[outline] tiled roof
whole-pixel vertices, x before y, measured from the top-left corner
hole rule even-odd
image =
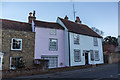
[[[58,17],[63,23],[65,25],[69,32],[71,32],[84,35],[95,37],[101,38],[103,38],[99,35],[86,25],[75,23],[77,22],[73,22],[69,20],[63,19],[59,17]]]
[[[46,22],[42,21],[34,20],[35,24],[35,26],[40,27],[49,28],[60,29],[64,29],[60,24],[52,22]]]
[[[16,21],[4,19],[0,19],[0,28],[1,26],[3,30],[9,30],[22,31],[32,31],[32,28],[30,24],[28,23]]]

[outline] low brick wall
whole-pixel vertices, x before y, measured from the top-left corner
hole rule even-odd
[[[80,66],[68,67],[56,68],[52,69],[54,68],[45,70],[44,69],[36,68],[26,69],[12,70],[3,70],[2,73],[2,78],[11,78],[20,76],[24,76],[27,75],[25,76],[31,75],[40,74],[51,73],[55,72],[68,71],[73,70],[86,68],[100,66],[98,65],[102,65],[104,64],[100,64],[96,65],[88,65]]]
[[[30,69],[24,69],[10,70],[3,70],[2,73],[2,78],[10,78],[19,76],[32,75],[37,74],[41,72],[45,72],[47,70],[43,70],[39,68],[32,68]]]

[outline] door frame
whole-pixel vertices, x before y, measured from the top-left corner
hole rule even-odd
[[[85,65],[89,65],[90,63],[89,57],[90,55],[89,54],[90,50],[83,50],[84,59],[85,61],[84,60],[85,64]],[[87,61],[88,59],[88,64],[86,64],[86,56],[85,58],[86,53],[88,57]]]

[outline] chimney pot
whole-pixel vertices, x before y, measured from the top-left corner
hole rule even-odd
[[[68,19],[67,14],[64,19],[68,20],[69,18]]]
[[[81,22],[81,21],[79,17],[77,15],[75,22],[77,22],[79,25]]]
[[[31,21],[36,19],[35,15],[35,11],[33,11],[33,15],[32,17],[32,12],[29,13],[28,22],[31,23],[33,22]]]
[[[34,9],[33,15],[35,18],[35,11]]]
[[[30,12],[29,15],[32,16],[32,12]]]

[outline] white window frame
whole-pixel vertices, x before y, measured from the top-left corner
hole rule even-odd
[[[19,56],[15,56],[17,57],[10,57],[10,61],[9,68],[12,69],[16,69],[17,68],[16,64],[17,62],[15,61],[19,61],[17,59],[21,60],[19,59],[23,57]],[[12,64],[12,58],[13,60],[13,67]]]
[[[41,59],[48,60],[49,60],[49,65],[48,63],[49,67],[50,68],[57,68],[58,66],[58,56],[53,55],[55,56],[46,55],[43,55],[42,54]],[[54,60],[55,57],[56,59],[57,60],[52,62],[56,63],[55,62],[57,63],[55,64],[50,64],[50,58],[54,58],[52,59]]]
[[[14,57],[10,57],[10,66],[9,64],[10,67],[8,68],[12,69],[16,69],[16,68],[11,66],[12,64],[11,65],[12,59]]]
[[[50,29],[50,35],[56,35],[56,29]]]
[[[74,62],[81,62],[81,51],[78,49],[74,49]],[[78,55],[79,59],[76,59],[75,51],[80,53],[78,54],[79,56]]]
[[[100,59],[99,51],[97,50],[95,50],[94,53],[94,59],[95,61],[99,61]],[[97,51],[97,55],[96,57],[96,53]]]
[[[80,38],[79,34],[74,33],[73,40],[74,38],[74,44],[80,44],[80,39],[78,38]]]
[[[49,50],[52,51],[57,51],[58,49],[58,39],[53,38],[49,38]],[[51,49],[50,44],[51,39],[52,40],[56,40],[56,49]]]
[[[94,55],[94,51],[92,50],[90,50],[90,57],[91,61],[94,61],[95,60]]]
[[[98,46],[98,39],[95,37],[93,37],[93,40],[94,46]]]
[[[11,50],[20,50],[21,52],[22,48],[22,39],[16,38],[12,38],[11,45]],[[13,49],[13,39],[16,39],[21,41],[21,44],[20,49]]]

